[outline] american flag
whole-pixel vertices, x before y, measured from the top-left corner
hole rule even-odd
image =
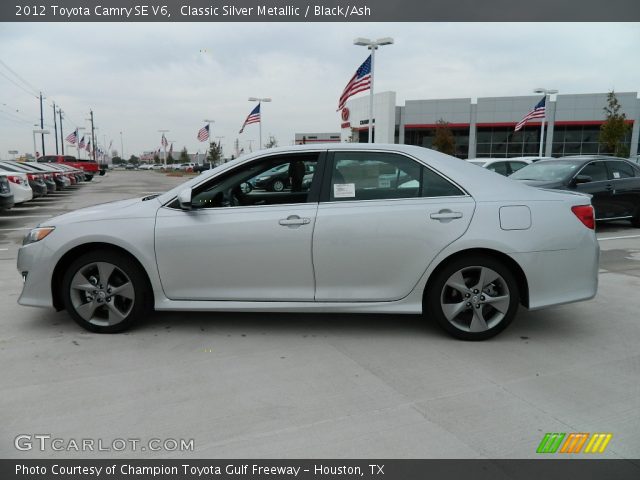
[[[89,152],[91,151],[91,142],[90,139],[87,143],[86,147],[86,151]]]
[[[209,124],[207,124],[198,131],[197,137],[198,141],[203,142],[208,140],[209,138]]]
[[[161,144],[163,147],[167,147],[168,146],[168,142],[163,132],[161,140]]]
[[[260,122],[260,103],[258,103],[258,105],[250,112],[239,132],[241,134],[247,125]]]
[[[79,146],[78,144],[78,148],[83,149],[85,146],[85,137],[83,136],[80,141]]]
[[[67,136],[65,140],[70,143],[73,144],[75,144],[77,140],[78,131],[76,130],[75,130]]]
[[[545,103],[546,97],[543,97],[535,106],[534,108],[523,117],[523,119],[518,122],[515,127],[515,131],[519,131],[530,119],[537,118],[545,118]]]
[[[337,111],[340,111],[345,105],[348,98],[360,92],[368,90],[371,88],[371,54],[357,70],[344,89],[340,97]]]

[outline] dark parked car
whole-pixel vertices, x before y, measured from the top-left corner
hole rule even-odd
[[[0,175],[0,211],[9,209],[13,207],[14,203],[14,198],[10,191],[10,187],[6,175]]]
[[[592,195],[592,203],[594,207],[596,220],[630,220],[634,226],[640,227],[640,166],[621,158],[600,156],[589,156],[587,157],[567,157],[537,162],[520,169],[509,177],[535,187],[574,191]]]

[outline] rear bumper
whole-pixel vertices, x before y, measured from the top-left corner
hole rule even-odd
[[[596,295],[598,286],[599,256],[599,245],[594,233],[589,233],[583,238],[576,249],[520,253],[510,254],[512,258],[521,265],[526,275],[529,289],[529,309],[534,310],[546,307],[591,299]]]

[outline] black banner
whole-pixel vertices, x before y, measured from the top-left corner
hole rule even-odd
[[[5,480],[68,480],[91,479],[120,480],[201,480],[205,479],[234,480],[312,480],[354,479],[371,480],[434,480],[438,479],[491,480],[513,479],[534,480],[598,479],[633,480],[640,478],[640,460],[602,460],[576,459],[556,460],[542,459],[534,460],[310,460],[98,460],[0,460],[0,479]]]
[[[529,0],[309,0],[303,2],[294,0],[133,0],[59,0],[51,3],[41,0],[0,1],[0,22],[25,22],[282,22],[391,22],[472,21],[490,21],[603,22],[620,21],[629,22],[640,21],[640,2],[635,0],[537,0],[533,2]]]

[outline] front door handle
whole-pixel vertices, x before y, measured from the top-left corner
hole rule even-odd
[[[304,225],[311,223],[309,218],[302,218],[296,215],[291,215],[284,219],[280,219],[279,221],[279,225],[284,226],[290,226],[288,227]]]
[[[455,212],[448,209],[443,209],[436,213],[431,213],[430,218],[434,220],[443,221],[451,220],[456,219],[464,217],[463,216],[462,212]]]

